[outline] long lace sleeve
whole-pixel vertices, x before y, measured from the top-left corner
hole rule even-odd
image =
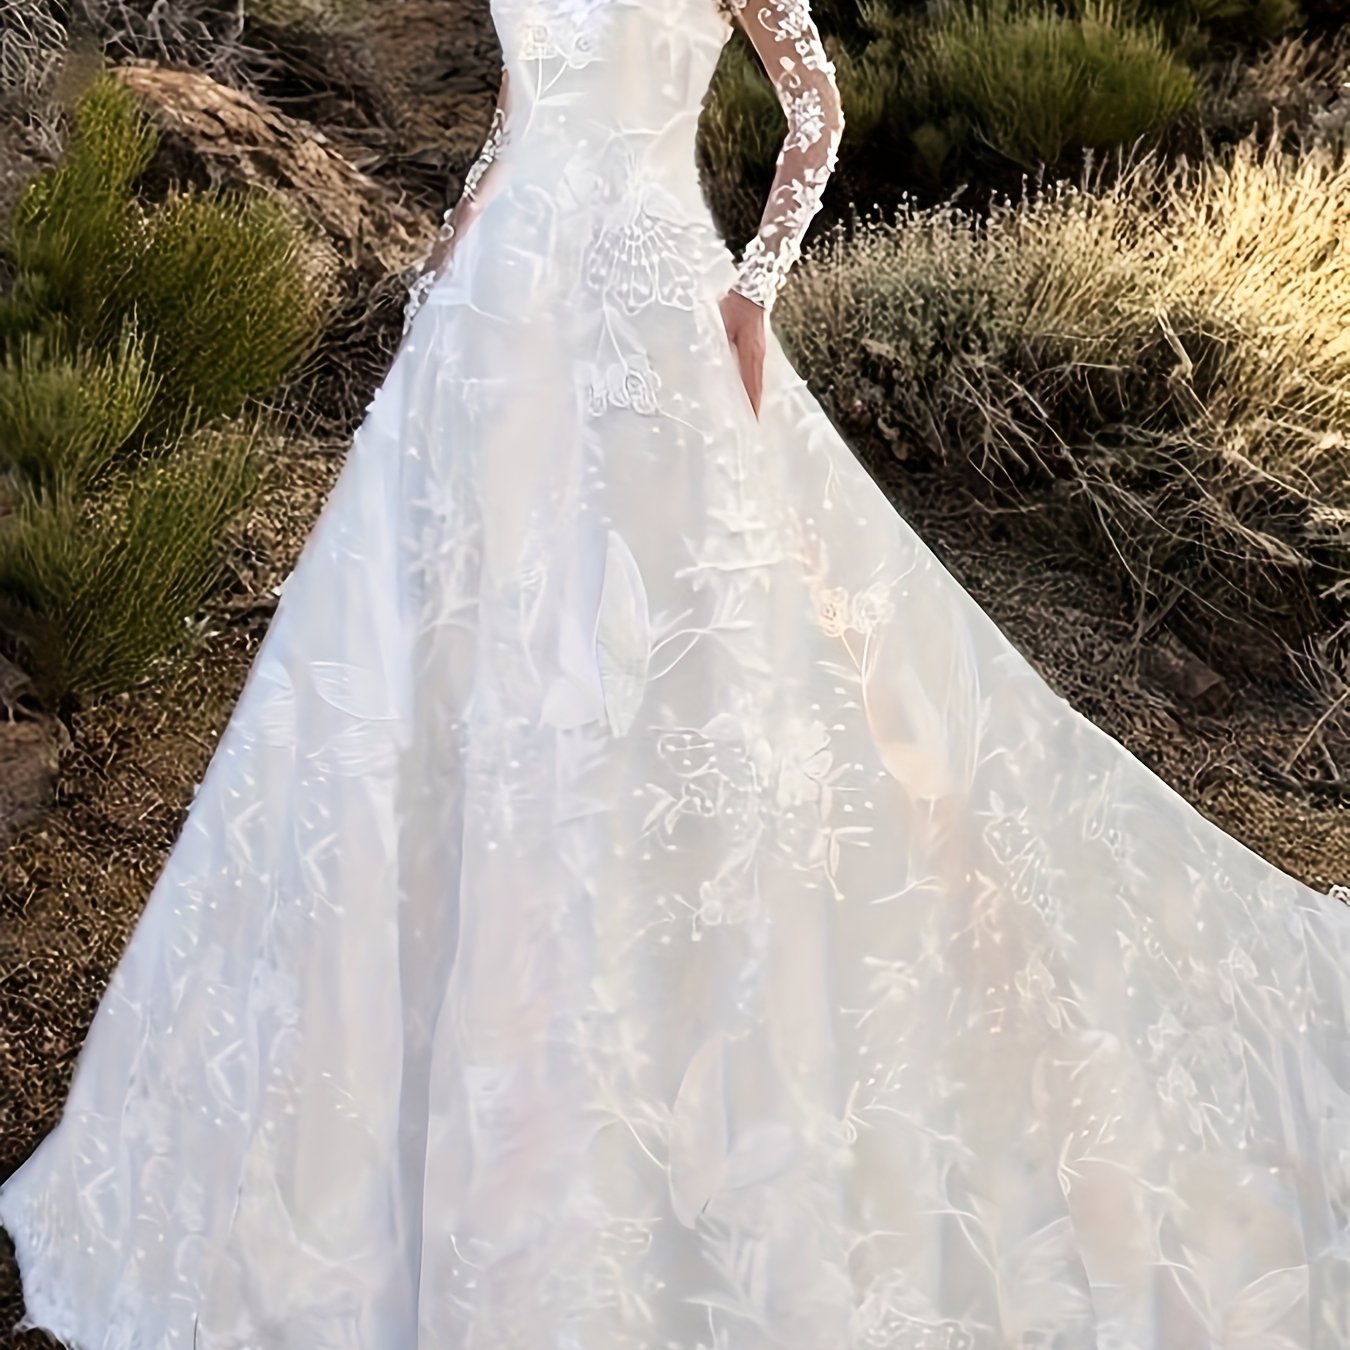
[[[789,270],[800,254],[802,241],[810,222],[820,208],[825,185],[836,163],[844,120],[834,67],[827,55],[806,0],[729,0],[729,8],[748,36],[772,81],[787,121],[787,133],[776,163],[776,171],[758,232],[743,252],[738,280],[731,288],[769,310],[784,283]]]
[[[499,153],[507,142],[507,115],[509,103],[508,70],[503,64],[495,106],[486,138],[477,157],[467,173],[459,200],[445,213],[435,242],[418,269],[409,287],[409,295],[404,315],[404,327],[406,332],[429,290],[449,262],[455,239],[462,235],[479,212],[489,192],[490,181]]]

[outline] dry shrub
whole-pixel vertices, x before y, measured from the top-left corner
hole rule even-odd
[[[231,82],[249,68],[257,56],[245,39],[246,0],[175,0],[171,3],[144,4],[144,0],[72,0],[72,16],[80,27],[96,37],[112,59],[142,58],[172,65],[189,65]]]
[[[1162,613],[1218,664],[1305,679],[1308,647],[1337,632],[1344,646],[1350,586],[1350,303],[1350,167],[1327,146],[1296,157],[1249,138],[1224,159],[1168,167],[1150,156],[1105,187],[1062,185],[997,205],[985,220],[949,207],[910,210],[837,229],[808,254],[780,304],[781,323],[799,361],[845,422],[887,436],[898,454],[971,466],[995,493],[1012,498],[1064,548],[1115,574],[1152,623]]]
[[[70,41],[63,19],[65,9],[55,0],[0,0],[0,218],[9,212],[21,186],[36,166],[51,162],[59,153],[63,135],[58,89],[71,64]]]
[[[113,61],[134,57],[200,70],[225,84],[254,92],[284,83],[294,76],[291,41],[297,41],[302,66],[312,57],[305,35],[329,36],[341,40],[366,10],[366,0],[173,0],[169,3],[146,4],[143,0],[70,0],[75,24],[98,41]],[[336,67],[331,76],[342,79],[350,55],[340,42],[327,51]]]
[[[54,7],[45,0],[0,0],[0,103],[23,108],[41,96],[47,90],[60,66],[67,42],[66,29]]]
[[[1277,126],[1294,138],[1334,137],[1344,125],[1350,100],[1350,35],[1343,33],[1327,41],[1297,35],[1269,45],[1254,58],[1234,57],[1206,66],[1196,108],[1197,120],[1212,139],[1237,139],[1256,130],[1267,131]]]
[[[246,0],[247,19],[282,27],[314,32],[339,31],[350,27],[362,17],[365,9],[365,0]]]

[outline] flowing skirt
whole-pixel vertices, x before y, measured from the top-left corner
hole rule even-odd
[[[894,510],[770,336],[762,416],[752,413],[716,307],[735,270],[709,220],[558,234],[530,190],[507,188],[468,232],[402,345],[293,571],[237,704],[91,1027],[60,1123],[0,1190],[0,1218],[18,1247],[30,1325],[80,1350],[1338,1350],[1350,1345],[1350,908],[1290,877],[1219,828],[1052,690]]]

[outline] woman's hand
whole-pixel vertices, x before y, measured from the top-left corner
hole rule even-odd
[[[757,418],[761,404],[766,343],[766,313],[763,307],[735,290],[729,290],[718,303],[726,331],[737,359],[740,375]]]

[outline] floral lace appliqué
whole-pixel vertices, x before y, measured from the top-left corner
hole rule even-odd
[[[775,175],[757,234],[746,245],[734,289],[769,310],[800,253],[808,226],[821,207],[825,186],[835,168],[845,120],[834,70],[805,0],[724,0],[718,8],[743,28],[770,76],[787,121],[787,133],[777,158]]]

